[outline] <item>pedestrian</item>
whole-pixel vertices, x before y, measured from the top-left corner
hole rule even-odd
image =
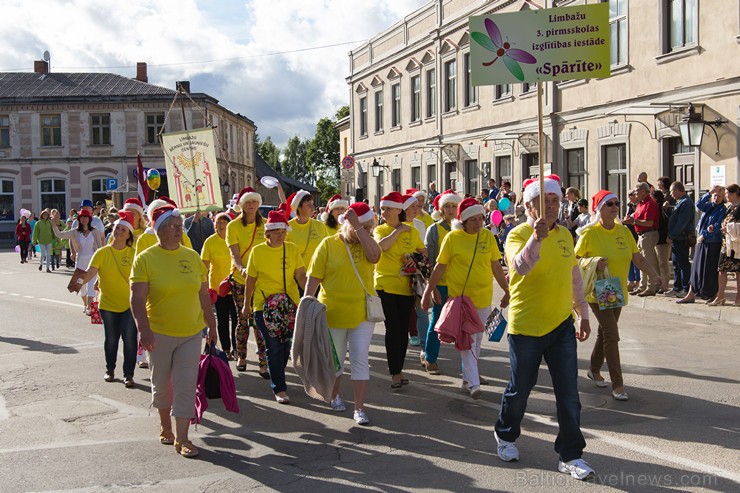
[[[628,278],[628,291],[631,295],[639,286],[641,277],[640,270],[631,262]],[[628,195],[628,200],[625,209],[625,216],[633,215],[638,202],[636,190],[631,190]],[[625,224],[633,236],[636,243],[638,239],[638,237],[633,224]]]
[[[511,377],[503,394],[501,408],[495,427],[498,457],[507,462],[519,459],[519,452],[515,443],[521,432],[521,425],[529,395],[536,383],[541,361],[545,358],[552,380],[555,396],[559,431],[554,447],[559,457],[558,469],[581,481],[594,476],[594,470],[581,458],[586,443],[580,428],[580,403],[577,385],[577,365],[576,340],[585,341],[590,333],[588,306],[583,297],[582,282],[575,256],[572,237],[567,229],[556,224],[561,195],[560,182],[551,178],[544,178],[545,212],[540,209],[540,184],[538,179],[526,181],[523,199],[529,219],[509,233],[505,250],[509,269],[511,297],[509,311],[508,335]],[[580,320],[576,329],[572,315],[574,308]]]
[[[185,231],[191,242],[193,249],[200,254],[202,250],[204,242],[215,233],[214,224],[207,212],[198,210],[192,215],[186,218],[184,222]]]
[[[441,212],[441,217],[433,226],[428,229],[425,239],[425,244],[432,268],[436,263],[438,254],[445,238],[452,229],[452,222],[456,217],[458,205],[462,200],[457,193],[452,190],[447,190],[437,197],[437,210]],[[438,335],[434,330],[444,304],[448,296],[447,276],[443,274],[436,284],[436,289],[440,296],[432,306],[432,315],[426,330],[426,341],[420,356],[421,364],[430,375],[439,375],[439,369],[437,361],[440,349],[440,341]]]
[[[661,190],[657,189],[652,194],[659,207],[660,215],[660,219],[658,229],[658,241],[655,247],[655,251],[658,262],[658,272],[662,279],[666,280],[670,278],[670,261],[672,246],[671,248],[672,241],[668,235],[668,226],[670,218],[671,208],[664,206],[667,202]],[[667,284],[664,283],[663,287],[657,291],[657,294],[664,294],[667,290]]]
[[[183,221],[178,209],[168,203],[152,211],[152,226],[157,237],[157,244],[135,256],[131,276],[131,308],[139,334],[141,347],[148,351],[152,393],[152,406],[158,410],[160,419],[160,443],[174,446],[177,453],[185,457],[195,457],[199,452],[188,437],[189,423],[195,416],[196,387],[203,329],[208,328],[207,338],[210,345],[217,342],[216,323],[208,296],[207,272],[199,256],[194,250],[182,246]],[[175,432],[173,435],[171,417],[175,417]]]
[[[626,216],[622,222],[626,225],[633,225],[638,236],[638,247],[641,253],[646,259],[654,272],[659,272],[659,265],[655,247],[658,243],[659,237],[658,229],[660,218],[660,211],[657,203],[650,194],[652,189],[647,182],[640,182],[635,190],[638,202],[634,214]],[[649,276],[643,275],[638,288],[630,294],[635,294],[640,297],[653,296],[657,293],[657,281]]]
[[[33,232],[35,225],[38,221],[38,219],[32,211],[28,211],[28,222],[31,228],[32,233],[30,237],[33,237]],[[37,250],[36,246],[31,242],[31,247],[29,251],[29,255],[28,260],[37,257]]]
[[[234,209],[240,214],[226,226],[226,243],[229,249],[231,258],[231,272],[228,278],[238,318],[238,323],[236,333],[236,354],[237,360],[236,370],[242,372],[246,371],[247,345],[251,326],[257,347],[258,369],[261,378],[269,379],[265,350],[265,342],[259,330],[253,320],[243,315],[242,308],[245,304],[245,287],[247,275],[247,262],[252,248],[265,242],[264,220],[260,214],[259,209],[262,203],[262,196],[250,187],[246,187],[238,193]]]
[[[686,296],[676,301],[678,303],[694,303],[697,296],[705,300],[713,300],[716,296],[719,285],[718,271],[720,255],[722,244],[722,224],[729,211],[725,205],[726,195],[724,187],[717,185],[699,199],[696,204],[697,209],[702,212],[699,223],[696,227],[697,240],[691,270],[691,279],[689,291]]]
[[[410,381],[402,373],[408,345],[408,329],[411,312],[414,306],[414,296],[408,276],[402,275],[402,269],[415,268],[415,261],[407,256],[414,252],[427,253],[418,230],[405,224],[406,214],[403,208],[404,202],[403,196],[397,192],[392,192],[380,199],[381,215],[385,223],[374,229],[374,237],[381,247],[382,253],[375,272],[375,288],[381,300],[385,317],[385,345],[388,367],[392,379],[391,388],[399,389]]]
[[[419,190],[415,188],[410,188],[406,190],[406,195],[411,195],[417,199],[419,210],[417,217],[424,225],[424,231],[430,227],[435,221],[427,211],[428,194],[423,190]],[[422,234],[422,239],[424,238],[424,234]]]
[[[290,230],[287,236],[286,241],[293,243],[297,246],[302,257],[304,266],[308,268],[314,252],[323,238],[328,235],[327,229],[321,221],[317,220],[312,217],[316,210],[313,197],[310,193],[304,190],[301,190],[288,197],[288,204],[291,210],[295,212],[296,217],[289,220]],[[299,286],[301,292],[305,287],[305,283]],[[315,293],[308,293],[306,294],[312,295]]]
[[[236,306],[231,292],[222,296],[219,292],[219,286],[222,281],[229,276],[231,264],[231,257],[229,249],[226,243],[226,231],[231,219],[227,213],[219,213],[215,219],[215,233],[205,240],[201,253],[201,258],[208,272],[209,289],[216,293],[215,307],[219,341],[222,350],[227,354],[229,359],[233,360],[236,349],[236,329],[238,321]]]
[[[486,202],[490,201],[491,199],[495,200],[498,194],[499,190],[500,189],[496,186],[496,182],[494,178],[489,178],[487,183],[488,187],[488,194]]]
[[[33,230],[32,237],[32,243],[35,245],[39,245],[40,251],[40,257],[39,255],[40,264],[38,270],[41,272],[46,262],[46,271],[47,273],[51,272],[52,243],[54,238],[54,236],[50,219],[50,212],[48,209],[44,209],[40,214],[40,218],[37,222]]]
[[[323,221],[327,231],[327,235],[331,235],[335,234],[339,231],[340,225],[337,218],[346,211],[349,206],[348,201],[342,198],[341,194],[336,194],[331,197],[327,203],[327,209],[324,215],[325,217]]]
[[[576,234],[576,226],[575,222],[580,213],[578,203],[581,199],[580,191],[574,187],[568,187],[565,191],[565,196],[566,200],[562,203],[559,215],[559,220],[561,224],[571,231],[572,236],[575,240]],[[586,201],[586,209],[589,207]]]
[[[672,262],[674,274],[674,282],[672,290],[666,292],[663,296],[683,298],[687,295],[690,288],[691,264],[689,258],[689,249],[696,243],[696,237],[694,231],[695,207],[683,184],[677,180],[670,185],[670,194],[676,202],[669,219],[668,236],[672,241]]]
[[[436,197],[440,194],[436,189],[436,183],[437,182],[433,181],[429,183],[429,192],[427,197],[427,201],[428,205],[427,204],[429,214],[431,215],[433,210],[433,202]]]
[[[143,205],[138,198],[130,198],[125,200],[122,210],[132,212],[133,214],[133,220],[132,224],[134,228],[134,244],[145,231],[147,226],[146,218],[144,217],[145,213]],[[111,208],[110,212],[117,215],[116,209]],[[115,216],[111,216],[114,222],[116,220]]]
[[[90,262],[95,252],[103,245],[101,237],[95,228],[91,226],[92,218],[92,213],[87,208],[83,208],[78,215],[76,222],[77,224],[76,228],[66,231],[60,231],[54,222],[51,223],[54,234],[58,237],[69,239],[73,248],[76,253],[75,262],[75,267],[85,271],[89,268]],[[97,280],[97,276],[92,276],[81,288],[79,292],[83,303],[83,312],[90,317],[90,304],[96,297],[96,293],[95,284]]]
[[[90,212],[91,222],[90,226],[95,229],[97,235],[99,236],[101,245],[105,243],[105,226],[102,220],[96,215],[94,215],[94,209],[92,201],[89,199],[84,199],[81,201],[80,212],[85,211]],[[77,221],[74,221],[71,229],[77,229],[78,225]]]
[[[16,237],[20,250],[21,263],[28,263],[28,247],[31,241],[32,230],[27,218],[27,216],[22,213],[21,214],[15,230]]]
[[[737,184],[733,184],[727,187],[727,197],[729,204],[728,211],[721,228],[723,238],[718,269],[719,270],[718,283],[718,291],[716,297],[706,304],[713,306],[721,306],[725,304],[725,291],[728,280],[728,273],[733,272],[735,275],[737,286],[736,293],[735,306],[740,306],[740,188]]]
[[[151,224],[137,237],[135,251],[137,256],[138,255],[145,250],[158,243],[156,233],[153,227],[153,223],[149,223]],[[160,196],[159,198],[152,201],[147,207],[147,218],[151,219],[153,215],[154,210],[165,205],[171,205],[177,209],[177,205],[173,200],[166,196]],[[192,248],[192,244],[190,239],[184,230],[183,230],[180,244],[188,248]]]
[[[660,286],[664,286],[664,279],[651,267],[640,253],[634,238],[626,226],[616,222],[620,212],[618,196],[607,190],[601,190],[592,197],[592,209],[594,216],[592,223],[581,231],[575,250],[576,255],[581,261],[599,257],[596,270],[602,274],[607,268],[610,276],[619,278],[625,306],[628,302],[627,277],[631,261],[649,275],[656,277]],[[597,336],[591,356],[587,377],[595,382],[597,387],[609,386],[600,373],[605,360],[609,371],[612,385],[612,396],[619,401],[628,401],[628,395],[624,388],[619,349],[619,331],[618,324],[621,311],[621,307],[602,310],[595,298],[589,302],[592,311],[598,322]]]
[[[326,306],[326,316],[331,337],[341,368],[337,373],[330,404],[333,411],[344,412],[346,407],[340,393],[340,387],[346,356],[349,351],[354,399],[354,421],[361,426],[370,422],[365,410],[365,400],[370,377],[369,368],[369,351],[375,323],[367,321],[366,295],[376,296],[373,286],[374,267],[380,258],[380,247],[371,236],[375,223],[375,216],[366,204],[359,202],[351,205],[339,219],[341,223],[339,234],[327,237],[321,242],[312,259],[306,292],[315,292],[320,284],[318,300]]]
[[[269,211],[267,222],[264,227],[265,241],[253,247],[250,252],[247,265],[247,274],[242,314],[248,318],[253,316],[265,342],[268,369],[272,388],[276,401],[281,404],[289,404],[285,371],[290,355],[290,343],[293,327],[287,324],[279,334],[274,327],[267,328],[264,311],[271,309],[270,298],[281,293],[287,294],[293,304],[292,308],[280,312],[280,317],[285,320],[294,315],[300,297],[297,286],[306,286],[306,273],[301,253],[297,245],[286,241],[286,237],[290,230],[289,224],[284,214],[278,211]]]
[[[505,274],[499,261],[501,257],[495,237],[491,231],[483,227],[485,210],[475,199],[469,198],[460,202],[457,208],[457,220],[453,226],[453,230],[444,238],[433,271],[423,295],[422,308],[426,310],[434,303],[442,304],[441,294],[436,288],[441,279],[445,277],[448,297],[468,296],[471,300],[483,325],[491,312],[491,302],[493,294],[492,282],[494,278],[504,292],[500,304],[502,309],[509,305],[509,289]],[[483,331],[472,335],[472,344],[470,348],[460,352],[462,363],[462,388],[474,399],[480,399],[482,395],[478,365],[483,335]]]
[[[70,242],[69,238],[62,238],[62,247],[65,251],[65,268],[69,269],[74,267],[74,262],[72,259],[72,254]],[[72,225],[76,216],[74,218],[70,216],[66,220],[64,229],[61,231],[67,231],[71,230]]]
[[[80,287],[97,276],[100,290],[100,303],[99,307],[104,329],[104,347],[106,370],[103,379],[107,382],[114,382],[115,378],[119,341],[123,341],[123,382],[126,388],[133,388],[135,385],[133,377],[136,364],[138,341],[136,326],[131,312],[129,283],[134,256],[134,240],[133,213],[129,211],[121,211],[119,219],[115,222],[111,244],[96,250],[84,275],[76,280]]]
[[[424,346],[426,338],[426,331],[429,321],[427,311],[421,308],[421,300],[419,296],[415,294],[414,309],[411,313],[408,330],[409,332],[409,344],[412,346]],[[408,189],[406,195],[403,195],[404,203],[404,210],[406,214],[406,224],[417,229],[422,239],[426,237],[426,224],[420,219],[422,210],[420,204],[420,199],[415,195],[416,189]]]

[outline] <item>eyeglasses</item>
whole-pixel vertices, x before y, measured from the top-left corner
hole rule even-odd
[[[621,205],[620,204],[620,202],[618,201],[612,201],[605,203],[605,206],[612,207]]]

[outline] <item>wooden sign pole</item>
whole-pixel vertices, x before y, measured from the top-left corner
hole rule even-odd
[[[538,118],[538,138],[539,150],[538,154],[539,158],[539,180],[540,194],[539,198],[540,210],[540,217],[545,217],[545,197],[544,174],[544,149],[543,112],[542,96],[543,92],[542,87],[544,81],[537,81],[537,96]]]

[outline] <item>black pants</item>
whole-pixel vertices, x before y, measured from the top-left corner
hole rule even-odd
[[[66,251],[66,256],[65,263],[68,268],[74,267],[74,263],[71,258],[71,249],[67,248]]]
[[[215,306],[216,311],[218,335],[222,350],[230,354],[232,347],[236,349],[236,328],[238,320],[235,304],[231,294],[224,297],[218,296]],[[231,327],[229,327],[229,321],[231,321]]]
[[[378,295],[381,299],[384,313],[386,319],[384,323],[386,328],[385,339],[385,344],[389,373],[392,375],[400,374],[403,369],[405,359],[408,345],[408,328],[411,312],[414,308],[414,296],[397,295],[378,290]]]
[[[20,254],[21,260],[25,261],[28,257],[28,249],[29,243],[28,241],[20,240],[19,242],[20,250]]]

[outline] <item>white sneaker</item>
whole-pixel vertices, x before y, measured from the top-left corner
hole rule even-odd
[[[478,400],[482,398],[482,390],[481,392],[480,386],[474,386],[470,388],[469,393],[471,398],[475,400]]]
[[[344,402],[339,394],[337,394],[335,398],[331,400],[330,404],[333,411],[338,412],[342,412],[346,411],[346,407]]]
[[[594,477],[596,472],[589,466],[587,462],[580,458],[565,462],[559,461],[558,470],[564,473],[569,473],[574,478],[578,480],[586,480]]]
[[[518,461],[519,459],[519,452],[517,447],[514,442],[508,442],[503,440],[499,438],[496,432],[494,432],[495,438],[498,444],[497,451],[499,458],[503,461],[507,462]]]
[[[353,417],[355,422],[359,425],[364,425],[369,423],[369,419],[362,408],[354,411],[354,415]]]

